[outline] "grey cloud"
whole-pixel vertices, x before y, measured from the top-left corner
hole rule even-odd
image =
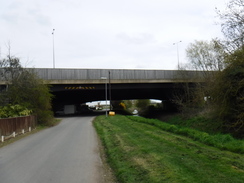
[[[6,5],[2,7],[1,14],[1,19],[7,23],[17,23],[18,19],[19,15],[18,17],[17,9],[21,7],[22,5],[23,4],[19,2],[15,2],[15,3],[8,4],[4,4]]]
[[[152,34],[144,33],[140,33],[133,35],[129,35],[125,33],[121,33],[117,35],[117,39],[118,38],[123,41],[129,44],[146,44],[152,42],[156,41],[154,40],[154,36]]]
[[[14,24],[14,25],[19,24],[23,25],[26,22],[34,22],[43,25],[50,25],[50,22],[49,17],[42,13],[39,7],[35,4],[31,6],[28,6],[28,2],[27,1],[25,5],[23,2],[16,1],[15,3],[12,3],[6,6],[4,10],[1,15],[0,14],[2,20],[9,24]]]
[[[28,12],[29,15],[31,15],[27,17],[32,17],[32,20],[36,21],[38,24],[45,25],[49,25],[51,24],[50,19],[49,17],[43,14],[37,9],[30,9]]]

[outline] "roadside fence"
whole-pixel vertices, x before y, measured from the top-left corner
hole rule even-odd
[[[35,128],[37,123],[37,119],[36,116],[32,116],[27,116],[10,118],[6,118],[0,119],[0,132],[1,142],[5,142],[3,141],[9,138],[14,137],[20,134],[25,134],[23,133],[28,132]]]

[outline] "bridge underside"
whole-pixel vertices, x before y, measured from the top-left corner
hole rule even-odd
[[[111,95],[111,101],[112,100],[118,100],[139,99],[152,99],[167,100],[171,99],[176,91],[179,91],[183,88],[179,85],[174,83],[131,83],[129,84],[111,84],[111,86],[107,83],[107,96],[109,101]],[[68,84],[64,85],[53,85],[51,89],[54,95],[53,104],[55,105],[64,104],[62,105],[73,104],[79,104],[94,101],[105,100],[105,92],[106,84]],[[111,94],[110,93],[111,90]]]

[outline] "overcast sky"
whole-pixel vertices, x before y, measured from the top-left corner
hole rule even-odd
[[[45,68],[53,68],[53,39],[54,37],[55,63],[55,68],[86,68],[131,69],[176,69],[178,64],[177,53],[177,46],[172,43],[178,43],[179,55],[180,64],[186,62],[185,51],[186,47],[195,40],[210,40],[213,38],[222,36],[219,25],[215,25],[218,20],[215,10],[215,6],[222,11],[225,7],[227,1],[223,0],[0,0],[0,57],[4,58],[8,53],[7,45],[11,45],[11,54],[21,59],[22,65],[26,67]],[[54,35],[51,34],[55,28]]]

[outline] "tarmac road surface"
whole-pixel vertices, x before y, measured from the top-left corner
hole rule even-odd
[[[103,182],[103,166],[100,157],[96,133],[92,123],[93,117],[87,117],[71,117],[63,118],[61,123],[54,127],[42,131],[24,138],[14,143],[0,149],[0,183],[99,183]]]

